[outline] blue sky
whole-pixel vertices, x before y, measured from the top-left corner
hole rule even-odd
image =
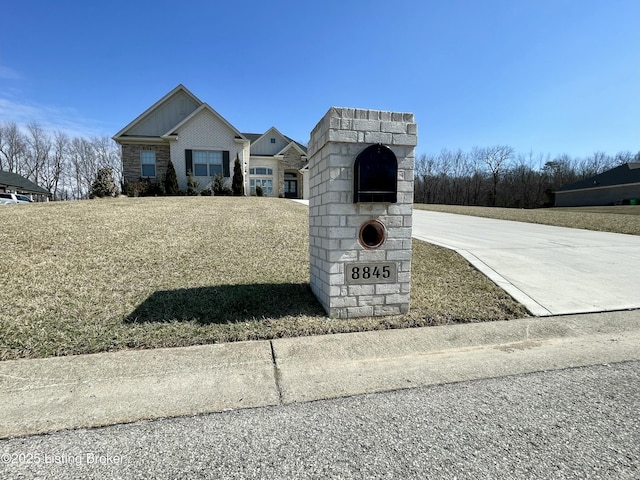
[[[640,151],[640,0],[327,0],[315,2],[286,0],[230,2],[185,0],[117,1],[112,2],[19,0],[3,5],[0,32],[0,122],[12,121],[22,125],[35,120],[49,130],[59,129],[78,136],[111,136],[181,82],[243,132],[260,133],[272,127],[305,144],[311,130],[331,106],[337,106],[413,112],[420,132],[416,154],[508,144],[521,153],[584,156],[597,152]]]

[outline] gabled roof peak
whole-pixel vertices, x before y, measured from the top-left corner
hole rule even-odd
[[[159,108],[173,97],[179,93],[182,93],[191,99],[196,105],[200,106],[204,103],[182,84],[180,84],[177,86],[148,108],[141,114],[112,137],[116,141],[127,132],[133,129],[147,119]]]
[[[248,133],[244,133],[245,137],[249,139],[252,144],[256,143],[264,138],[268,137],[270,133],[274,134],[279,136],[286,141],[288,145],[283,149],[280,153],[284,151],[288,148],[291,143],[295,144],[296,148],[302,153],[306,155],[307,151],[306,147],[298,142],[283,134],[274,126],[271,126],[266,132],[262,134]]]
[[[236,138],[247,140],[246,139],[243,134],[239,131],[223,117],[209,105],[206,103],[202,103],[198,108],[172,128],[163,135],[163,137],[167,137],[172,135],[176,131],[180,129],[184,125],[190,121],[199,114],[204,111],[208,111],[216,117],[234,132]]]

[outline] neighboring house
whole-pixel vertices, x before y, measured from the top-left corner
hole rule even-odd
[[[133,183],[143,180],[160,183],[163,179],[170,158],[175,168],[180,189],[187,190],[188,172],[193,175],[201,190],[210,187],[213,176],[222,175],[227,186],[231,186],[235,159],[239,158],[242,169],[246,195],[254,194],[257,186],[261,186],[266,196],[301,198],[306,190],[305,177],[307,160],[305,147],[282,134],[274,126],[262,134],[242,133],[208,105],[200,100],[181,84],[171,91],[116,134],[113,138],[122,147],[123,174],[125,182]]]
[[[627,203],[637,204],[640,200],[640,162],[631,162],[619,166],[587,179],[579,181],[561,188],[555,192],[555,206],[560,207],[600,205],[609,205]]]
[[[51,196],[50,192],[24,177],[18,174],[0,170],[0,193],[19,193],[29,195],[34,195],[41,196],[47,199]]]

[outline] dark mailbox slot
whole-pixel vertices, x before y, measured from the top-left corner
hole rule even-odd
[[[398,168],[396,155],[389,148],[381,144],[377,144],[368,147],[359,154],[356,158],[354,168],[354,203],[363,202],[370,202],[393,203],[397,203],[397,174]]]

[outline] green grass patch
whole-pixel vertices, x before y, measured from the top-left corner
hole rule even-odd
[[[640,235],[640,206],[616,206],[528,209],[519,209],[431,204],[416,204],[413,208],[440,212],[475,216],[524,222],[608,232]]]
[[[0,207],[0,260],[4,278],[0,291],[0,360],[102,352],[131,348],[153,348],[343,332],[510,319],[526,316],[526,310],[454,252],[414,240],[411,313],[399,316],[340,320],[328,319],[309,288],[308,236],[308,207],[280,199],[217,197],[124,198]]]

